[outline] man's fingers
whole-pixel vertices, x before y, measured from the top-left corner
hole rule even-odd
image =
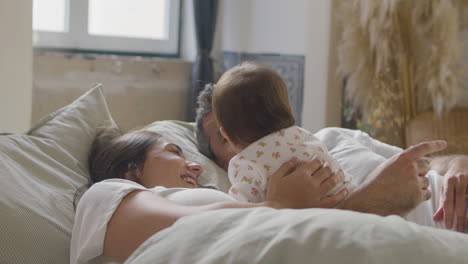
[[[449,178],[448,181],[447,187],[445,190],[445,198],[443,206],[444,210],[444,217],[445,225],[447,229],[451,229],[452,228],[453,220],[453,216],[454,210],[453,212],[454,196],[454,191],[455,183],[454,185],[455,178]]]
[[[430,169],[430,159],[426,157],[423,157],[416,160],[416,164],[418,169],[418,175],[421,176],[425,176]]]
[[[430,183],[429,179],[426,177],[419,177],[420,184],[422,189],[427,189],[429,187]]]
[[[435,221],[439,221],[443,220],[443,215],[444,215],[442,206],[441,208],[439,208],[433,216],[433,220]]]
[[[423,197],[424,201],[429,200],[431,198],[432,194],[431,190],[429,189],[424,189],[423,192]]]
[[[333,208],[337,206],[339,202],[340,202],[347,197],[348,192],[349,191],[345,188],[335,194],[321,199],[320,203],[320,207],[325,208]]]
[[[437,141],[433,141],[423,142],[404,150],[400,157],[405,158],[410,160],[414,160],[433,153],[443,150],[447,147],[447,142],[442,140],[435,140]]]
[[[465,221],[465,228],[468,227],[468,215]],[[465,230],[467,230],[465,229]]]
[[[430,164],[432,160],[432,158],[428,157],[422,157],[421,156],[420,161],[424,163],[424,166],[430,167]]]
[[[455,204],[456,210],[456,215],[457,231],[462,232],[465,230],[465,220],[467,215],[466,214],[466,201],[461,201],[459,204],[458,200],[456,206]],[[461,205],[461,206],[459,205],[460,203]]]
[[[465,231],[467,227],[468,229],[468,214],[465,219]],[[466,200],[467,203],[467,207],[468,205],[468,198],[467,201]]]
[[[455,208],[457,223],[457,231],[462,232],[463,232],[465,228],[466,210],[467,210],[466,201],[467,182],[468,180],[466,176],[464,175],[458,175],[458,183],[456,184],[455,193]]]

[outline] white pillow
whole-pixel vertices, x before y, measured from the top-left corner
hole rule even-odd
[[[76,191],[87,183],[89,178],[86,159],[92,141],[95,136],[95,128],[106,123],[114,123],[109,113],[100,84],[69,105],[45,117],[26,134],[16,135],[0,136],[0,263],[69,263],[69,247],[74,217],[73,201]]]
[[[73,199],[76,190],[88,182],[87,175],[70,154],[66,152],[55,142],[49,139],[43,139],[25,135],[12,135],[8,136],[0,136],[0,254],[0,263],[67,263],[69,256],[69,247],[74,216]]]
[[[74,217],[74,197],[78,189],[84,186],[89,180],[87,158],[97,127],[105,125],[115,125],[109,111],[100,84],[95,87],[70,104],[43,118],[25,134],[0,136],[0,263],[68,263],[70,240]],[[193,131],[193,124],[177,121],[158,121],[145,128],[160,133],[182,147],[188,159],[203,165],[204,171],[200,178],[200,183],[226,192],[230,186],[225,172],[209,159],[199,153]]]
[[[43,118],[28,131],[27,134],[38,137],[52,139],[66,151],[76,158],[82,168],[87,170],[87,159],[89,150],[96,133],[96,128],[105,125],[115,125],[110,113],[108,106],[103,93],[101,84],[97,84],[89,91],[70,104]]]

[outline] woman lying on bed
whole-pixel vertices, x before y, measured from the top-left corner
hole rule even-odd
[[[71,263],[86,263],[90,260],[103,256],[119,261],[124,261],[149,237],[170,226],[181,217],[216,209],[231,208],[270,207],[275,209],[294,208],[335,207],[346,195],[346,189],[333,196],[325,196],[343,176],[339,174],[331,174],[329,169],[316,159],[302,165],[293,160],[282,165],[269,181],[266,202],[255,204],[235,201],[229,196],[217,190],[199,188],[196,181],[203,168],[186,160],[180,147],[153,132],[139,131],[121,135],[119,130],[114,128],[101,131],[93,144],[89,159],[91,177],[94,184],[84,195],[79,202],[75,218],[71,244]],[[342,208],[346,209],[383,215],[394,214],[403,215],[430,196],[427,179],[417,175],[427,173],[427,168],[417,166],[418,160],[422,157],[445,148],[446,143],[442,141],[434,141],[420,144],[385,162],[375,170],[360,190],[356,191],[342,204]],[[405,196],[406,206],[392,206],[388,198],[396,195]]]

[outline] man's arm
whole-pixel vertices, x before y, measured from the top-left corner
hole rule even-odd
[[[383,216],[392,214],[405,215],[423,201],[429,199],[432,194],[428,188],[429,180],[425,177],[419,175],[425,175],[429,168],[419,166],[421,159],[425,156],[444,149],[446,146],[446,141],[433,141],[421,143],[402,152],[394,156],[376,168],[359,187],[352,194],[344,203],[343,209],[353,210],[361,212],[378,214]]]
[[[444,176],[442,188],[441,190],[435,190],[441,192],[439,204],[440,206],[434,216],[434,221],[440,221],[443,219],[447,228],[451,229],[453,225],[453,221],[456,219],[457,231],[464,232],[468,220],[467,215],[468,181],[468,155],[451,155],[447,156],[436,157],[431,160],[430,167],[441,175]]]

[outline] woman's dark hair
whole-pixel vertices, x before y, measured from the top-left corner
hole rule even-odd
[[[93,184],[107,179],[116,178],[123,178],[126,172],[137,169],[142,170],[148,149],[158,141],[161,135],[157,133],[149,131],[135,131],[125,134],[117,127],[106,127],[102,128],[98,128],[97,134],[92,143],[91,149],[88,158],[88,162],[90,177],[90,184],[78,188],[74,196],[74,211],[76,209],[79,199],[88,188]]]
[[[92,144],[88,160],[89,170],[92,183],[96,183],[106,179],[117,178],[124,178],[125,173],[131,170],[142,169],[148,149],[158,141],[161,135],[155,132],[139,130],[123,134],[119,128],[115,127],[99,129],[95,138]]]

